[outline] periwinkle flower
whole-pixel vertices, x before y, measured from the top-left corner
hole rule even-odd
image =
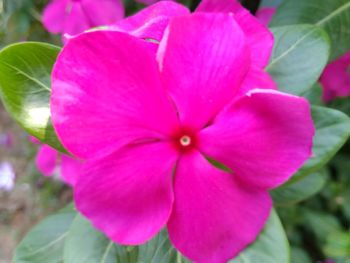
[[[338,97],[345,97],[350,96],[350,51],[344,55],[336,60],[327,65],[324,71],[321,76],[320,81],[323,87],[323,101],[328,102]]]
[[[55,149],[48,145],[42,144],[40,146],[35,159],[35,163],[37,168],[44,176],[49,177],[54,176],[52,175],[58,174],[60,179],[67,184],[74,185],[77,179],[80,169],[82,165],[81,161],[62,153],[60,153]],[[40,144],[40,141],[32,136],[28,138],[35,144]]]
[[[71,39],[61,52],[54,67],[52,78],[51,112],[54,128],[66,149],[85,162],[73,190],[77,209],[112,240],[120,244],[135,245],[148,241],[163,228],[167,227],[170,239],[176,248],[187,257],[197,262],[224,262],[235,256],[254,240],[263,228],[271,210],[272,202],[268,191],[286,182],[310,156],[314,131],[309,104],[306,99],[269,89],[263,84],[271,82],[266,73],[254,79],[249,73],[253,69],[261,69],[269,60],[271,41],[253,42],[254,24],[244,24],[237,15],[222,12],[208,13],[199,11],[194,14],[175,17],[170,19],[159,46],[126,33],[109,30],[88,32]],[[227,167],[228,171],[217,168],[209,160],[213,160]],[[254,32],[257,38],[260,32]]]

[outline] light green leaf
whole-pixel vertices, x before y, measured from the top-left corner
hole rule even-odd
[[[137,248],[117,246],[117,245],[105,237],[105,235],[96,230],[89,221],[80,215],[77,215],[70,228],[64,248],[64,263],[77,263],[81,262],[86,263],[114,263],[118,262],[123,263],[133,263],[137,259],[138,253]]]
[[[51,123],[49,102],[50,98],[50,80],[51,70],[59,52],[60,48],[49,44],[32,42],[26,42],[8,46],[0,52],[0,97],[6,109],[19,124],[30,134],[37,138],[44,143],[49,145],[63,152],[64,150],[55,133]]]
[[[64,262],[67,263],[145,263],[166,263],[177,262],[175,263],[187,262],[173,247],[168,239],[167,234],[165,230],[161,231],[156,237],[144,245],[132,247],[122,246],[118,245],[111,241],[102,233],[95,229],[87,219],[79,215],[75,219],[70,229],[64,249]]]
[[[229,263],[257,263],[255,262],[264,263],[290,263],[290,250],[287,238],[282,225],[276,212],[272,211],[269,219],[264,229],[260,235],[254,243],[243,251],[238,257]]]
[[[56,214],[48,217],[32,229],[21,242],[16,249],[13,261],[13,263],[58,263],[62,262],[63,256],[63,249],[65,240],[68,234],[68,231],[72,222],[77,213],[70,208],[63,210]]]
[[[326,178],[324,174],[320,172],[316,172],[309,175],[299,180],[294,182],[288,183],[278,188],[273,190],[271,193],[274,201],[274,205],[281,206],[285,206],[292,205],[299,202],[304,200],[314,195],[320,191],[324,187],[326,180]]]
[[[322,27],[330,36],[332,44],[332,51],[331,58],[333,59],[343,54],[350,49],[350,0],[285,0],[279,7],[276,14],[271,22],[271,26],[279,26],[301,24],[313,24]],[[305,60],[308,60],[310,57],[306,55]]]
[[[312,109],[312,115],[316,130],[312,152],[312,156],[298,172],[293,176],[292,181],[298,180],[307,175],[318,170],[328,162],[346,142],[350,135],[350,120],[348,116],[339,111],[323,107],[313,106]]]
[[[311,88],[319,78],[328,60],[330,46],[327,34],[321,29],[315,26],[309,25],[295,25],[293,26],[288,26],[272,28],[271,29],[275,37],[275,44],[270,63],[266,69],[277,83],[279,88],[279,90],[296,95],[301,95]]]

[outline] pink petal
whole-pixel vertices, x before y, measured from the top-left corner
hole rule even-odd
[[[199,13],[194,15],[173,18],[158,50],[158,58],[161,70],[163,82],[171,94],[179,112],[179,117],[184,125],[196,129],[201,128],[208,124],[212,119],[224,106],[228,102],[233,98],[245,76],[249,67],[249,53],[246,48],[244,35],[230,14],[213,14]]]
[[[158,69],[154,54],[154,45],[120,32],[110,31],[97,31],[82,34],[69,40],[57,60],[52,75],[52,87],[51,108],[53,123],[56,131],[64,146],[74,155],[83,159],[94,157],[115,151],[122,146],[132,142],[159,139],[171,134],[178,122],[176,113],[164,90],[161,85]]]
[[[172,174],[177,158],[177,154],[170,145],[162,143],[145,144],[127,147],[101,160],[87,162],[81,176],[76,185],[74,194],[77,207],[93,224],[115,242],[126,245],[135,245],[140,244],[152,238],[166,223],[170,215],[174,198],[172,188]]]
[[[134,15],[120,21],[113,25],[111,28],[119,31],[126,32],[137,37],[142,38],[147,38],[156,40],[160,41],[169,22],[172,17],[178,16],[185,15],[189,14],[189,10],[185,6],[169,1],[162,1],[144,9]]]
[[[269,90],[253,90],[219,115],[212,125],[201,131],[198,137],[199,147],[204,154],[230,168],[236,177],[248,185],[266,189],[277,187],[289,179],[311,155],[312,140],[315,132],[311,116],[309,104],[306,99]]]
[[[49,32],[57,34],[57,33],[61,33],[63,31],[67,5],[68,5],[70,0],[53,0],[46,6],[43,12],[43,14],[42,21],[44,26]]]
[[[71,157],[67,155],[62,154],[61,157],[61,171],[60,175],[64,182],[70,185],[74,186],[77,180],[79,175],[82,168],[82,162]]]
[[[121,0],[83,0],[81,3],[85,13],[93,27],[112,24],[124,17],[124,9],[123,4]]]
[[[277,90],[277,85],[269,74],[257,67],[251,67],[240,89],[239,94],[244,95],[249,91],[253,89],[259,88],[260,89],[270,89]]]
[[[274,38],[271,32],[264,25],[259,22],[257,18],[250,14],[248,10],[242,9],[241,11],[235,14],[235,18],[238,23],[241,27],[247,38],[249,49],[250,47],[251,55],[252,65],[263,68],[268,64],[272,51],[274,43]]]
[[[181,157],[177,166],[174,183],[175,202],[168,226],[169,237],[177,249],[187,257],[196,262],[220,263],[225,262],[237,255],[241,250],[254,241],[262,229],[269,215],[272,206],[270,197],[267,192],[248,188],[234,180],[234,175],[220,170],[211,165],[202,155],[195,151]]]
[[[56,150],[47,145],[42,145],[39,149],[38,153],[37,154],[35,162],[38,169],[44,176],[52,176],[55,169],[57,163],[58,153]]]
[[[86,14],[81,3],[82,2],[73,2],[71,5],[71,9],[69,13],[67,13],[64,23],[63,34],[65,34],[74,35],[79,34],[92,27],[93,27]]]
[[[238,0],[202,0],[198,7],[197,6],[196,13],[197,11],[204,12],[215,12],[234,13],[244,9],[241,5]]]
[[[264,7],[266,8],[261,8],[257,11],[256,16],[257,18],[261,23],[267,27],[276,12],[276,8],[274,7]]]
[[[321,84],[322,83],[324,91],[323,98],[325,102],[327,102],[337,97],[343,97],[350,96],[350,76],[349,72],[350,64],[350,51],[348,53],[336,60],[329,64],[325,69],[320,79]]]
[[[158,2],[165,1],[170,1],[168,2],[172,1],[176,1],[174,0],[136,0],[136,2],[142,3],[146,5],[149,5],[154,4]]]
[[[237,1],[229,0],[203,0],[195,12],[212,12],[235,13],[234,17],[237,22],[243,31],[247,39],[248,45],[250,49],[251,53],[252,65],[262,68],[266,66],[269,61],[274,43],[274,39],[272,34],[257,18],[250,14],[248,10],[244,9]]]

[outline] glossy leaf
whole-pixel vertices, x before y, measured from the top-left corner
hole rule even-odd
[[[7,47],[0,52],[0,96],[5,107],[15,120],[30,134],[37,138],[44,143],[49,145],[61,151],[65,151],[57,137],[51,124],[49,103],[50,95],[50,81],[51,69],[61,48],[51,45],[42,43],[30,42],[13,44]]]
[[[294,25],[292,26],[287,26],[271,28],[275,38],[275,44],[270,63],[266,69],[277,83],[280,90],[289,93],[297,95],[301,95],[312,87],[319,78],[328,60],[329,52],[330,48],[328,35],[323,30],[315,26],[309,25]]]
[[[297,173],[293,176],[292,181],[298,180],[307,175],[318,170],[330,160],[344,144],[350,136],[350,118],[342,112],[335,110],[323,107],[313,106],[312,111],[312,115],[314,122],[316,130],[316,134],[314,138],[314,142],[312,152],[313,152],[312,156]]]
[[[162,262],[166,263],[169,262],[188,262],[174,249],[169,240],[165,230],[161,231],[155,238],[143,245],[135,247],[120,246],[111,241],[102,233],[95,229],[87,219],[79,215],[75,219],[70,229],[64,249],[64,263],[94,263],[98,262],[103,263],[129,263]]]
[[[276,189],[271,192],[274,201],[274,205],[281,206],[285,206],[294,204],[304,200],[314,195],[320,191],[325,185],[326,179],[325,175],[320,172],[316,172],[309,175],[299,180],[294,182],[288,183]]]
[[[72,222],[76,215],[76,212],[71,209],[71,207],[62,210],[57,214],[50,216],[45,219],[31,230],[30,231],[21,242],[16,249],[13,261],[13,263],[58,263],[62,262],[63,256],[63,249],[65,240],[68,234],[68,231]]]
[[[257,263],[255,262],[264,263],[290,263],[290,250],[287,238],[282,225],[276,212],[272,211],[269,219],[264,229],[260,235],[254,243],[243,251],[238,257],[229,263]]]
[[[82,262],[87,263],[91,262],[92,263],[98,262],[103,263],[113,263],[120,262],[131,263],[136,261],[138,253],[137,248],[129,247],[120,247],[105,237],[105,235],[94,229],[89,221],[80,215],[77,215],[70,228],[64,248],[64,263],[77,263]]]
[[[332,53],[331,58],[333,59],[343,54],[350,49],[350,0],[285,0],[278,9],[276,14],[271,22],[271,26],[280,26],[298,24],[313,24],[321,27],[326,30],[330,36],[332,43]]]

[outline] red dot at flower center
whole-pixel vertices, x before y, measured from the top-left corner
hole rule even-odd
[[[177,149],[182,152],[186,152],[196,148],[197,140],[197,138],[196,133],[189,129],[187,129],[181,128],[183,129],[179,130],[175,133],[174,134],[172,138],[173,140],[173,142]]]

